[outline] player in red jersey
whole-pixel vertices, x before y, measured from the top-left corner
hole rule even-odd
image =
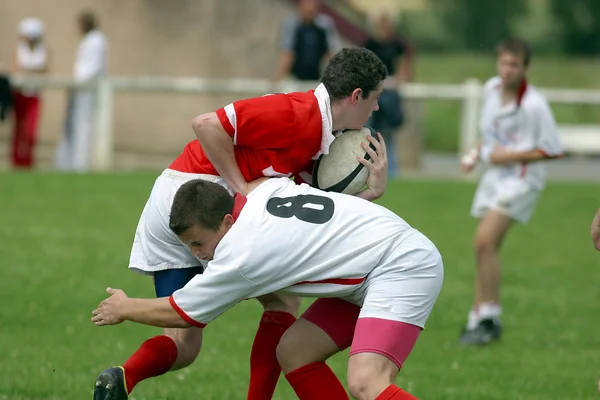
[[[331,59],[317,88],[307,92],[269,95],[234,102],[214,112],[198,116],[191,122],[198,139],[187,144],[183,152],[157,179],[138,223],[130,258],[129,269],[153,276],[156,297],[168,297],[202,271],[207,262],[207,256],[192,257],[187,248],[169,228],[169,215],[173,198],[180,186],[190,180],[199,178],[220,184],[232,194],[236,192],[246,195],[253,188],[253,181],[262,177],[293,176],[295,180],[309,182],[313,163],[318,156],[327,153],[337,131],[361,128],[378,106],[377,102],[387,71],[383,63],[370,51],[362,48],[348,48],[341,51]],[[149,339],[121,366],[105,369],[95,381],[94,400],[126,400],[135,385],[145,379],[186,367],[194,361],[200,350],[202,342],[202,328],[165,329],[164,334]],[[283,333],[295,322],[300,302],[298,298],[267,295],[258,299],[265,308],[253,345],[250,361],[251,368],[248,400],[271,399],[281,371],[276,355],[276,348]],[[368,187],[357,196],[372,201],[383,194],[387,180],[387,160],[382,136],[379,142],[369,136],[365,141],[373,144],[375,152],[363,143],[373,162],[358,158],[370,171]],[[350,315],[349,324],[356,321],[355,315]]]

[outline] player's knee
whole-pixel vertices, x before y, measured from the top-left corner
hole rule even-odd
[[[178,369],[186,367],[192,364],[199,354],[202,344],[202,330],[195,328],[190,328],[186,329],[170,329],[165,332],[169,337],[171,337],[176,344],[178,353],[176,363],[172,369]]]
[[[355,399],[374,399],[387,387],[393,383],[399,369],[389,360],[371,353],[360,353],[350,357],[348,365],[348,374],[347,372],[348,387],[351,394]]]
[[[377,376],[367,368],[350,368],[349,366],[347,379],[348,381],[348,388],[350,393],[353,398],[359,400],[376,398],[380,391],[376,386],[382,386],[376,383],[381,380],[381,377]]]
[[[284,373],[288,373],[304,365],[300,355],[299,341],[294,334],[292,329],[288,329],[281,338],[276,349],[276,357]]]
[[[488,235],[484,233],[478,232],[475,236],[474,240],[475,252],[478,257],[484,256],[492,254],[496,251],[496,247],[493,239]]]

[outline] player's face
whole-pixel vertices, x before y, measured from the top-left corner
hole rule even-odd
[[[362,92],[359,88],[355,90],[352,95],[352,109],[348,112],[352,114],[349,119],[349,123],[346,129],[361,129],[366,123],[371,116],[373,112],[379,109],[378,101],[383,89],[383,84],[381,81],[376,89],[370,92],[369,96],[366,98],[362,98]]]
[[[502,82],[505,87],[514,88],[520,85],[525,75],[526,67],[524,63],[524,59],[522,55],[508,52],[503,52],[498,56],[497,63],[497,70],[498,74],[502,80]]]
[[[212,230],[196,224],[179,236],[182,241],[189,249],[193,256],[206,261],[212,260],[214,256],[215,250],[222,238],[226,234],[233,224],[233,217],[230,215],[226,215],[218,231]]]

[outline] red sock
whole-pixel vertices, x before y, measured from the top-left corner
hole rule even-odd
[[[143,343],[140,347],[123,365],[127,389],[129,394],[136,384],[145,379],[161,375],[169,371],[175,362],[177,357],[178,352],[176,344],[169,336],[161,335],[149,339]]]
[[[418,400],[416,397],[407,392],[406,392],[397,386],[393,384],[387,387],[375,400]]]
[[[348,400],[349,398],[342,384],[325,362],[315,362],[299,368],[285,375],[286,378],[294,390],[300,400]]]
[[[260,400],[271,399],[275,390],[281,371],[276,355],[276,348],[281,338],[285,332],[297,319],[289,313],[281,311],[265,311],[260,321],[259,326],[253,344],[250,360],[250,382],[247,400]]]

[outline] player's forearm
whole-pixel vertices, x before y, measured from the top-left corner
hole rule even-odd
[[[192,127],[206,155],[219,174],[232,188],[236,192],[246,195],[246,182],[244,177],[240,170],[235,157],[233,140],[223,128],[215,112],[198,116],[192,122]]]
[[[535,150],[518,152],[514,152],[510,153],[510,157],[507,159],[506,163],[512,163],[516,162],[529,163],[543,160],[548,158],[545,153],[537,149]]]
[[[186,328],[190,326],[173,308],[169,302],[169,298],[148,299],[128,298],[122,303],[120,311],[120,316],[123,320],[127,320],[138,323],[157,327],[170,328]]]

